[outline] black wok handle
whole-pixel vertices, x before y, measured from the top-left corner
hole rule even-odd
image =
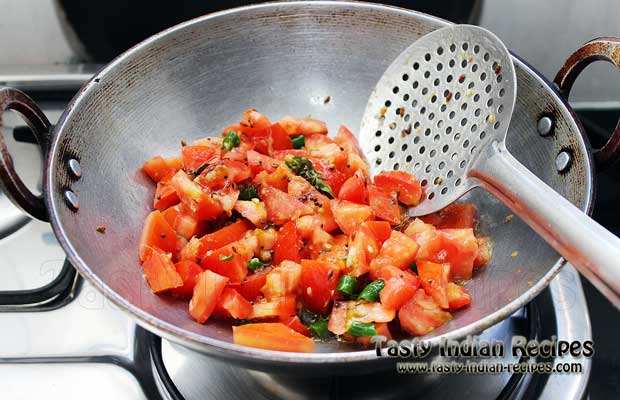
[[[567,59],[562,67],[555,77],[554,82],[558,87],[563,96],[568,99],[572,87],[579,74],[590,64],[595,61],[601,60],[609,62],[613,64],[620,72],[620,38],[614,37],[599,37],[586,43],[576,51]],[[603,147],[594,152],[594,158],[597,169],[603,170],[617,161],[620,157],[620,122],[619,120],[611,136]]]
[[[37,196],[30,191],[16,172],[2,133],[0,131],[0,184],[4,192],[16,205],[35,218],[48,222],[49,218],[43,196]],[[0,113],[9,110],[13,110],[19,113],[30,128],[40,147],[45,160],[47,156],[50,144],[51,124],[44,114],[31,98],[24,93],[14,88],[0,86]],[[0,129],[2,121],[2,114],[0,114]]]

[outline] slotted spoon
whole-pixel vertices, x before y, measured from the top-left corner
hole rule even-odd
[[[476,26],[457,25],[439,29],[422,37],[400,54],[383,74],[369,100],[361,124],[360,143],[371,164],[372,173],[387,169],[399,169],[415,173],[425,190],[425,198],[419,205],[409,210],[409,215],[418,216],[435,212],[455,201],[472,188],[483,187],[509,207],[566,259],[581,271],[616,307],[620,309],[620,240],[586,215],[539,179],[508,152],[505,141],[516,98],[516,76],[512,60],[504,44],[490,31]]]

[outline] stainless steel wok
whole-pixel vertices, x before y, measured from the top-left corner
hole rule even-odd
[[[366,3],[330,2],[285,2],[239,8],[197,18],[163,32],[130,49],[93,77],[77,94],[50,135],[50,124],[29,98],[12,88],[0,90],[2,108],[19,111],[34,131],[47,157],[44,194],[40,199],[27,190],[14,171],[4,141],[0,141],[2,153],[0,176],[5,191],[26,211],[37,218],[51,221],[55,233],[74,266],[112,302],[135,318],[144,327],[168,339],[207,354],[239,363],[251,368],[295,371],[311,365],[324,366],[303,371],[348,372],[370,372],[380,364],[373,350],[362,350],[340,343],[319,344],[316,354],[281,353],[232,345],[230,324],[212,320],[202,326],[189,318],[186,301],[152,294],[143,276],[138,257],[138,242],[143,221],[149,210],[154,186],[140,170],[141,164],[153,155],[171,156],[178,153],[181,137],[189,140],[220,133],[220,128],[238,120],[241,111],[252,106],[274,119],[286,115],[310,115],[325,120],[333,132],[341,122],[356,131],[368,97],[376,81],[390,62],[419,36],[449,23],[437,18],[402,9]],[[508,149],[543,180],[586,212],[590,210],[593,199],[594,159],[582,129],[564,98],[582,67],[599,58],[619,64],[620,45],[615,39],[603,38],[590,42],[573,55],[556,78],[563,94],[515,55],[519,94],[508,137]],[[472,306],[454,314],[454,319],[427,337],[435,344],[441,337],[458,338],[485,330],[527,303],[545,287],[565,262],[520,220],[507,218],[511,212],[493,197],[476,190],[466,198],[480,209],[480,231],[494,239],[493,263],[479,270],[466,286],[472,293]],[[620,130],[596,159],[606,165],[616,159]],[[98,225],[106,225],[106,234],[96,232]]]

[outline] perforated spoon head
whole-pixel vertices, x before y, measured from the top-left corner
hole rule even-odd
[[[416,216],[428,214],[439,210],[453,202],[479,183],[471,173],[484,156],[484,149],[494,143],[503,145],[516,99],[516,76],[512,59],[505,45],[492,33],[480,27],[468,25],[455,25],[434,31],[422,37],[401,53],[383,74],[370,97],[361,123],[360,144],[369,161],[372,175],[387,170],[402,170],[414,174],[423,186],[424,196],[420,204],[409,209],[409,215]]]

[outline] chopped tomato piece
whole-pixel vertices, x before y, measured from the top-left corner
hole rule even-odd
[[[240,123],[241,125],[253,128],[257,128],[260,129],[270,127],[271,123],[267,117],[260,113],[255,109],[248,109],[243,112],[243,117]]]
[[[489,263],[492,257],[492,243],[489,237],[482,237],[477,239],[478,249],[478,253],[474,262],[474,267],[480,267],[485,265]]]
[[[313,209],[309,206],[299,201],[295,197],[277,189],[269,187],[263,187],[261,191],[261,197],[264,201],[268,216],[272,222],[280,225],[304,215],[308,215],[313,213]]]
[[[398,196],[398,201],[409,206],[415,206],[419,204],[422,194],[422,189],[416,177],[404,171],[384,171],[374,177],[374,182],[376,186],[381,188],[388,192],[396,192]]]
[[[194,262],[185,260],[186,261],[181,261],[174,264],[175,269],[182,279],[183,285],[180,287],[175,288],[171,290],[171,293],[177,296],[184,297],[191,297],[195,286],[196,282],[198,276],[203,270],[199,265]]]
[[[336,293],[336,289],[341,272],[336,266],[324,262],[305,259],[301,261],[302,269],[300,286],[302,302],[312,311],[319,314],[326,314],[329,306],[333,297]]]
[[[234,289],[226,287],[224,288],[214,311],[218,316],[229,317],[237,319],[244,319],[251,315],[253,308],[249,301],[246,299]]]
[[[349,249],[346,261],[346,273],[354,277],[358,277],[368,272],[370,268],[372,258],[374,258],[379,252],[379,246],[372,231],[366,225],[362,224],[349,239]]]
[[[471,303],[471,297],[468,291],[463,287],[453,282],[449,282],[447,286],[447,294],[449,306],[449,311],[454,311],[460,308],[467,306]]]
[[[265,226],[267,222],[267,213],[266,208],[263,202],[254,199],[252,200],[238,200],[235,204],[234,209],[240,213],[244,218],[246,218],[256,226],[256,227],[261,228]]]
[[[373,234],[378,244],[379,248],[384,244],[384,242],[390,238],[392,231],[390,224],[386,221],[367,221],[362,224],[367,226]]]
[[[362,205],[344,200],[331,200],[331,207],[334,218],[339,227],[345,234],[350,235],[354,232],[356,228],[364,222],[373,219],[373,211],[370,206]]]
[[[223,140],[223,138],[219,137],[205,137],[207,138],[199,139],[191,143],[192,146],[198,146],[209,147],[214,149],[218,149],[218,150],[222,148]]]
[[[172,252],[175,250],[177,238],[175,232],[165,219],[160,211],[157,210],[152,212],[147,216],[140,240],[139,250],[140,260],[143,261],[148,258],[153,248],[158,248],[166,252]]]
[[[248,273],[247,263],[253,254],[246,254],[242,248],[239,241],[215,250],[207,251],[200,264],[204,268],[226,277],[232,282],[240,282],[245,278]]]
[[[416,260],[430,261],[437,263],[449,263],[451,266],[451,279],[471,279],[473,267],[478,254],[478,243],[475,237],[472,229],[451,229],[437,230],[434,226],[424,223],[420,220],[416,219],[409,225],[405,231],[406,234],[414,239],[420,246]]]
[[[181,152],[184,169],[189,173],[194,173],[205,166],[205,165],[218,160],[220,155],[219,149],[205,146],[183,146]]]
[[[157,183],[153,204],[153,208],[163,211],[168,208],[175,205],[180,201],[178,196],[174,188],[165,181],[161,181]]]
[[[440,264],[424,261],[417,261],[417,268],[420,279],[421,285],[425,292],[432,297],[435,302],[443,309],[449,309],[449,304],[447,290],[450,271],[450,264]]]
[[[246,155],[248,165],[253,173],[256,174],[264,170],[268,172],[273,172],[283,162],[276,159],[262,154],[253,150],[249,150]]]
[[[177,171],[181,169],[181,160],[178,158],[173,158],[165,159],[161,157],[157,156],[148,161],[144,164],[142,168],[145,173],[156,183],[161,181],[170,179]]]
[[[280,317],[279,322],[280,322],[299,333],[305,336],[310,336],[310,331],[301,321],[298,316],[294,316],[284,317]]]
[[[415,260],[419,247],[415,240],[398,231],[392,231],[389,239],[384,242],[379,251],[379,254],[374,258],[370,264],[370,270],[375,271],[384,266],[389,265],[394,266],[400,269],[407,269],[414,260]]]
[[[450,313],[441,309],[423,289],[419,289],[411,300],[410,300],[399,310],[398,315],[401,327],[410,334],[418,336],[426,335],[438,327],[449,321],[452,317]]]
[[[353,153],[358,156],[364,159],[364,155],[354,134],[345,126],[341,125],[336,136],[334,140],[337,144],[345,149],[349,153]]]
[[[205,235],[200,238],[192,238],[189,242],[187,246],[183,249],[181,259],[186,260],[191,260],[195,262],[202,258],[207,251],[218,249],[243,238],[250,227],[246,220],[241,219],[233,223],[214,232]]]
[[[276,266],[285,260],[289,260],[298,263],[301,261],[300,254],[301,248],[304,246],[298,234],[295,222],[293,221],[289,221],[279,230],[276,236],[276,240],[274,246],[274,257],[273,262]]]
[[[477,211],[475,206],[470,204],[452,204],[437,212],[420,218],[426,223],[434,225],[437,229],[461,229],[474,228],[476,224],[476,217]]]
[[[194,236],[200,234],[204,229],[204,224],[202,221],[198,221],[193,215],[181,211],[177,215],[174,220],[173,229],[180,235],[189,240]]]
[[[166,221],[172,227],[174,226],[174,222],[176,218],[180,211],[180,205],[175,205],[177,206],[170,207],[163,211],[162,210],[162,215]]]
[[[157,248],[153,248],[149,256],[143,264],[143,270],[146,278],[153,292],[156,293],[172,289],[177,288],[183,285],[183,281],[181,277],[177,272],[171,260],[171,255]]]
[[[288,260],[281,263],[280,266],[274,269],[267,274],[265,284],[261,290],[265,297],[265,299],[269,301],[292,294],[296,294],[298,290],[301,276],[301,266],[297,263]]]
[[[389,222],[393,225],[395,225],[401,222],[401,210],[397,202],[396,196],[396,192],[389,192],[374,185],[368,185],[367,188],[368,192],[369,204],[374,214],[377,218],[385,220]]]
[[[297,176],[293,176],[289,178],[287,190],[289,194],[294,196],[300,201],[314,209],[314,216],[319,222],[320,228],[327,232],[331,232],[339,228],[334,219],[329,198],[318,191],[307,181],[303,178]]]
[[[381,303],[388,308],[398,310],[409,300],[415,295],[420,283],[418,277],[414,274],[406,270],[402,270],[393,266],[389,265],[380,268],[376,274],[378,279],[383,280],[385,286],[379,293]]]
[[[246,300],[251,301],[255,301],[258,297],[262,295],[261,290],[266,282],[266,277],[268,273],[273,269],[270,268],[265,268],[255,272],[252,274],[247,276],[243,281],[234,283],[229,283],[228,287],[232,288],[238,291]]]
[[[280,124],[276,122],[276,124],[249,132],[247,130],[243,130],[245,134],[249,137],[251,142],[256,150],[261,153],[269,155],[273,154],[273,151],[290,149],[293,148],[291,138]]]
[[[367,193],[366,189],[365,180],[361,173],[356,172],[353,176],[349,177],[343,184],[340,189],[338,193],[338,198],[342,200],[347,200],[355,203],[364,204],[368,203],[367,197]]]
[[[380,303],[375,302],[355,301],[341,301],[335,302],[328,324],[328,330],[337,335],[343,335],[348,329],[353,321],[365,323],[378,322],[390,322],[395,318],[396,314],[395,310],[386,307]]]
[[[314,351],[315,344],[313,340],[299,333],[287,326],[281,323],[256,323],[237,326],[233,326],[233,342],[238,345],[278,351],[293,352],[302,352],[309,353]]]
[[[253,312],[247,317],[250,319],[258,319],[276,317],[283,317],[295,315],[296,307],[296,297],[293,295],[283,297],[269,301],[254,302],[253,307]]]
[[[298,135],[327,134],[328,130],[326,124],[322,121],[310,118],[300,118],[288,116],[284,116],[279,122],[279,123],[290,136]]]
[[[215,200],[196,183],[190,179],[188,175],[183,171],[179,171],[172,178],[170,182],[175,189],[180,199],[197,218],[208,220],[214,219],[221,214],[223,210],[218,201]]]
[[[211,271],[207,270],[198,275],[191,300],[189,304],[189,310],[190,314],[197,322],[202,323],[206,322],[213,312],[228,281],[228,278],[217,274]]]

